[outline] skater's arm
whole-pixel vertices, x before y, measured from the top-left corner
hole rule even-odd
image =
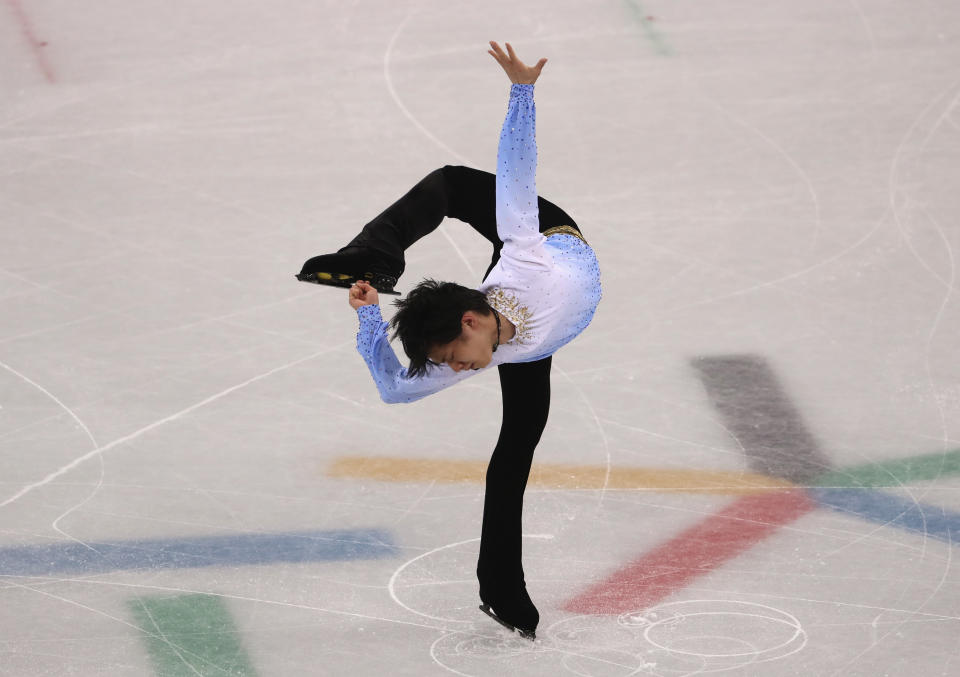
[[[382,400],[387,403],[403,403],[412,402],[439,391],[463,380],[476,372],[469,370],[456,372],[447,366],[430,367],[426,375],[419,377],[409,377],[406,368],[400,363],[389,342],[388,322],[383,321],[379,306],[371,304],[356,307],[360,324],[357,336],[357,349],[365,361],[377,387]]]
[[[546,60],[542,58],[536,67],[528,67],[518,60],[508,42],[509,57],[492,42],[495,51],[490,52],[504,68],[512,82],[508,111],[502,128],[498,149],[496,180],[496,218],[499,238],[505,243],[502,255],[533,265],[542,264],[542,258],[536,254],[544,242],[539,230],[539,222],[535,176],[537,162],[536,131],[536,112],[534,100],[534,84]]]
[[[503,125],[498,148],[496,179],[496,218],[498,235],[504,243],[504,255],[535,248],[542,240],[539,230],[539,222],[535,175],[537,160],[537,151],[535,137],[535,106],[533,96],[534,85],[512,84],[509,105]]]

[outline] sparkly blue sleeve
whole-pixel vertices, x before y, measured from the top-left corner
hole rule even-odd
[[[536,131],[536,111],[533,97],[534,85],[512,84],[508,109],[502,129],[498,149],[496,180],[496,218],[499,238],[504,242],[503,256],[513,256],[529,263],[539,263],[541,259],[535,252],[541,247],[544,239],[539,232],[539,222],[535,176],[537,162]]]
[[[407,376],[407,369],[401,365],[390,345],[388,331],[389,323],[383,321],[379,305],[366,305],[357,309],[359,328],[357,336],[357,348],[367,365],[383,401],[390,404],[412,402],[427,396],[465,379],[476,372],[468,371],[455,372],[447,366],[431,367],[425,376],[417,378]]]

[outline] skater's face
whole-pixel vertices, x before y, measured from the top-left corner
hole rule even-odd
[[[447,344],[434,346],[429,355],[430,361],[436,364],[447,364],[456,372],[468,369],[477,370],[488,366],[492,359],[493,346],[496,338],[495,320],[492,315],[488,317],[468,310],[462,318],[461,331],[460,336]],[[488,327],[493,324],[493,331]]]

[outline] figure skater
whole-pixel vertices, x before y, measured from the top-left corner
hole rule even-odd
[[[489,52],[513,82],[498,148],[496,174],[460,166],[445,166],[434,171],[363,228],[359,235],[337,253],[313,257],[304,264],[298,280],[350,288],[349,301],[359,318],[357,345],[385,403],[411,402],[458,383],[477,372],[497,366],[501,386],[503,410],[501,430],[487,470],[480,550],[477,568],[481,609],[500,623],[532,639],[540,616],[527,592],[522,564],[522,503],[533,455],[549,416],[551,355],[586,329],[602,296],[597,259],[570,215],[536,194],[536,163],[534,85],[548,59],[542,59],[532,68],[519,60],[509,42],[506,53],[493,41]],[[427,279],[394,303],[398,310],[390,323],[382,321],[378,292],[396,294],[394,288],[405,267],[404,250],[436,228],[446,216],[466,222],[493,244],[493,258],[478,289]],[[389,344],[389,327],[400,339],[410,365],[404,369]]]

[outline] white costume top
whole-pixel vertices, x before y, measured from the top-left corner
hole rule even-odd
[[[498,234],[503,243],[500,258],[480,287],[491,306],[512,322],[516,328],[515,336],[508,342],[500,344],[488,366],[480,370],[455,371],[447,365],[427,365],[427,374],[418,378],[408,376],[389,343],[387,327],[376,304],[357,308],[360,324],[356,345],[367,364],[383,400],[388,403],[413,402],[499,364],[536,361],[551,355],[582,332],[590,322],[601,297],[599,266],[593,251],[582,238],[563,232],[546,236],[540,233],[535,180],[536,160],[534,85],[513,84],[511,88],[509,105],[498,148],[496,180],[496,218]]]

